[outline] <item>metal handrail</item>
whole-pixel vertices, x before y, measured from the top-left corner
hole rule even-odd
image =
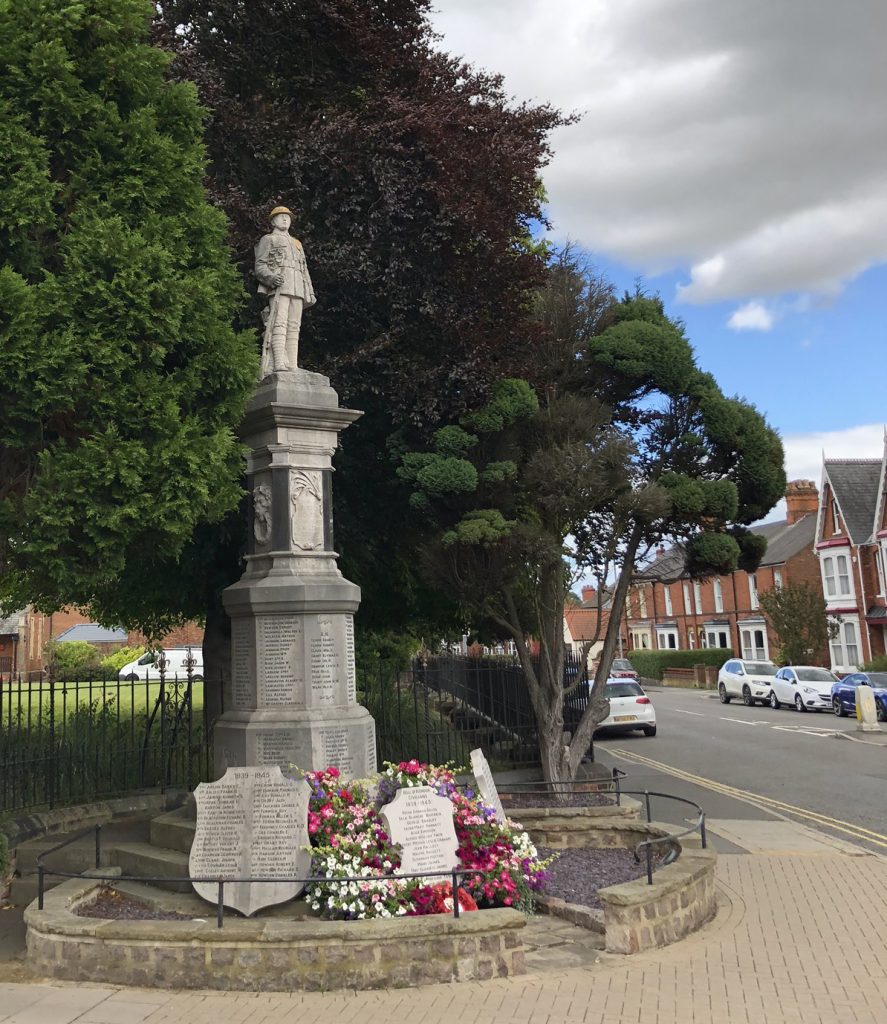
[[[652,821],[652,798],[657,797],[687,804],[695,809],[698,815],[695,823],[682,831],[640,842],[633,848],[633,854],[637,863],[641,863],[641,851],[643,850],[646,862],[648,884],[653,885],[652,848],[657,844],[669,843],[682,837],[699,831],[702,849],[707,848],[707,836],[705,822],[705,813],[699,805],[687,798],[649,790],[626,790],[622,788],[621,781],[628,774],[617,768],[612,768],[612,779],[590,780],[578,780],[571,782],[551,782],[513,783],[499,789],[500,794],[517,791],[533,793],[550,793],[566,790],[571,790],[597,782],[602,786],[611,786],[616,798],[616,805],[621,806],[622,795],[644,797],[647,824]],[[663,860],[662,866],[673,862],[674,858]]]
[[[100,834],[102,825],[96,825],[73,835],[37,857],[38,889],[38,910],[44,910],[45,880],[47,876],[66,878],[82,878],[84,873],[70,872],[46,868],[44,858],[91,833],[95,832],[95,871],[90,871],[88,877],[103,882],[127,881],[138,882],[213,883],[218,885],[217,912],[217,927],[222,929],[224,922],[224,885],[234,883],[260,883],[299,882],[305,885],[332,881],[328,876],[284,877],[160,876],[133,876],[114,874],[101,875],[96,873],[100,867],[101,847]],[[335,876],[335,882],[359,882],[439,877],[451,879],[453,898],[453,918],[460,918],[458,891],[462,879],[473,872],[462,869],[448,871],[432,871],[364,876]]]

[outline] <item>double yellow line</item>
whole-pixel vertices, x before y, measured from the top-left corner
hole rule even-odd
[[[887,849],[887,835],[851,823],[731,786],[690,773],[625,749],[608,748],[607,752],[625,761],[656,770],[673,777],[782,815],[790,815],[833,830],[844,833],[860,841]]]

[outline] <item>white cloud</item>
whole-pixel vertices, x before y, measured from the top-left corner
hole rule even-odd
[[[774,314],[758,301],[751,301],[733,311],[727,322],[727,326],[735,331],[748,330],[770,331],[775,321]]]
[[[819,486],[822,474],[823,451],[826,458],[880,458],[884,450],[884,424],[867,424],[841,430],[823,431],[800,434],[790,434],[783,437],[786,460],[787,479],[811,479]]]
[[[746,0],[742,3],[713,3],[709,0],[439,0],[434,20],[446,49],[505,76],[506,86],[517,98],[544,101],[584,114],[580,123],[555,132],[556,155],[545,176],[557,232],[649,272],[690,266],[690,278],[679,294],[687,301],[698,302],[802,292],[832,294],[866,268],[887,259],[887,103],[887,66],[881,49],[887,32],[887,7],[882,0]]]

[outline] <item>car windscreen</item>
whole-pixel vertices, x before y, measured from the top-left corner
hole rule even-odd
[[[612,663],[612,669],[618,671],[634,671],[633,667],[630,661],[626,659],[615,659]]]
[[[643,696],[643,691],[641,686],[635,682],[626,680],[626,681],[613,682],[607,683],[605,691],[605,696],[609,698],[620,697]]]
[[[819,681],[833,683],[835,678],[831,672],[827,670],[818,668],[808,668],[806,669],[796,669],[794,670],[799,680],[804,681]]]
[[[745,669],[748,674],[752,675],[775,676],[777,670],[773,664],[764,662],[745,662]]]
[[[887,688],[887,672],[873,672],[867,673],[872,685],[879,688],[883,687]]]

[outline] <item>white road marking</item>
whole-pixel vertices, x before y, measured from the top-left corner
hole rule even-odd
[[[689,715],[693,715],[699,717],[707,717],[701,713],[686,710],[682,709],[674,708],[670,710],[680,713],[684,713]]]
[[[779,731],[788,732],[796,734],[802,734],[819,738],[827,738],[834,734],[833,733],[821,732],[817,732],[799,727],[772,726],[775,731]]]
[[[756,721],[742,720],[720,716],[720,720],[733,722],[740,724],[752,726],[771,726],[771,723],[768,723],[760,721]]]

